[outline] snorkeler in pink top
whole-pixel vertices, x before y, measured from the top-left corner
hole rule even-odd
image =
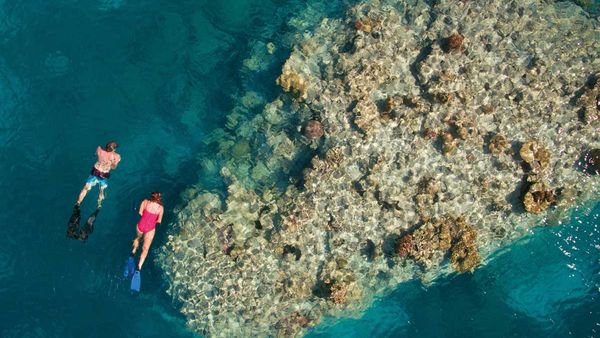
[[[97,161],[94,165],[88,178],[83,188],[80,193],[76,204],[76,208],[80,205],[86,195],[96,184],[100,184],[98,203],[98,208],[100,208],[104,197],[104,191],[108,185],[107,181],[110,175],[110,170],[115,169],[120,161],[121,159],[120,155],[116,153],[117,143],[113,141],[107,143],[104,149],[99,146],[96,148]]]
[[[140,271],[144,262],[155,234],[155,228],[157,223],[161,223],[164,211],[163,205],[160,192],[152,192],[150,198],[142,201],[139,210],[141,218],[137,225],[136,230],[137,234],[135,239],[133,241],[133,246],[131,254],[132,258],[134,256],[138,248],[140,240],[143,236],[143,243],[142,252],[137,266],[137,270]]]

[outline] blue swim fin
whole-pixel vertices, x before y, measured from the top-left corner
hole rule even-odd
[[[138,292],[140,291],[141,283],[141,275],[139,270],[136,270],[133,275],[131,282],[131,290],[134,291]]]
[[[134,259],[131,255],[128,259],[126,264],[124,270],[123,276],[126,278],[131,278],[134,273],[134,269],[135,265],[134,263]]]

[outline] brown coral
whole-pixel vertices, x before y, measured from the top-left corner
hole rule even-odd
[[[450,154],[454,152],[456,148],[456,144],[457,144],[451,132],[447,131],[441,134],[442,145],[442,149],[444,154]]]
[[[296,311],[290,315],[286,317],[280,319],[277,325],[278,329],[278,337],[293,337],[297,335],[301,329],[307,327],[310,323],[310,319]]]
[[[291,92],[296,98],[303,99],[307,98],[307,85],[306,81],[302,76],[297,73],[286,68],[285,67],[282,73],[277,79],[276,83],[281,86],[283,90],[287,92]]]
[[[452,247],[451,258],[452,265],[455,270],[462,273],[467,272],[472,272],[479,263],[481,259],[478,253],[475,245],[469,245],[465,240],[460,241]]]
[[[431,212],[431,208],[437,201],[437,194],[439,191],[439,187],[436,181],[431,178],[426,177],[419,180],[417,194],[414,199],[417,208],[417,212],[420,218],[425,222],[429,221],[433,212]]]
[[[451,248],[452,242],[451,229],[451,225],[447,220],[443,220],[439,225],[439,229],[438,238],[439,240],[438,245],[438,249],[444,251],[445,251]]]
[[[436,93],[432,96],[435,98],[436,102],[443,104],[450,102],[453,100],[454,96],[452,93],[447,93],[443,92],[441,93]]]
[[[422,134],[425,139],[433,139],[437,137],[437,132],[431,128],[425,128]]]
[[[422,227],[416,230],[411,234],[403,236],[396,244],[396,251],[400,257],[411,257],[427,268],[440,263],[444,256],[449,252],[452,265],[457,271],[462,272],[471,271],[477,266],[480,261],[476,243],[477,234],[474,228],[465,222],[464,218],[460,217],[456,218],[446,217],[435,221],[425,223]]]
[[[469,271],[473,271],[479,263],[481,259],[478,253],[476,243],[477,233],[473,227],[465,222],[463,218],[461,216],[455,220],[456,233],[454,243],[450,249],[451,253],[451,257],[450,257],[453,268],[459,272],[463,273]]]
[[[396,104],[393,97],[392,98],[391,96],[386,98],[384,106],[383,111],[387,113],[391,112],[394,108]]]
[[[309,138],[315,140],[313,139],[318,139],[322,137],[324,134],[323,126],[322,125],[319,121],[315,120],[310,120],[304,129],[304,135]]]
[[[549,190],[544,183],[539,182],[532,185],[524,196],[523,199],[524,206],[527,211],[531,213],[538,214],[549,207],[551,205],[555,203],[557,199],[554,190]]]
[[[492,137],[490,141],[489,148],[490,153],[495,154],[493,155],[498,155],[502,153],[507,149],[509,144],[507,140],[504,136],[500,134],[497,134]]]
[[[370,22],[364,22],[361,20],[357,20],[354,26],[357,31],[363,31],[367,33],[370,33],[372,30],[372,26],[371,28]]]
[[[450,52],[458,51],[460,50],[462,46],[464,41],[464,37],[458,33],[454,32],[456,33],[454,33],[448,37],[442,40],[442,42],[441,46],[444,51],[445,52],[449,53]]]
[[[329,149],[325,154],[325,160],[330,167],[334,168],[336,167],[344,160],[345,156],[342,148],[340,147],[336,147]]]
[[[412,243],[413,237],[409,234],[406,235],[400,238],[396,244],[396,252],[398,256],[402,258],[408,256],[410,253],[412,249]]]
[[[341,283],[335,283],[331,288],[331,294],[330,298],[334,303],[338,305],[342,305],[346,303],[347,300],[348,290],[346,285]]]
[[[427,267],[434,266],[440,264],[446,252],[451,246],[452,237],[451,236],[451,226],[445,218],[441,220],[437,220],[429,221],[411,234],[412,238],[409,256],[413,258],[419,263]]]
[[[373,125],[378,119],[380,115],[378,111],[377,106],[371,100],[367,99],[363,99],[359,101],[354,109],[356,116],[354,120],[355,124],[362,130],[367,133],[371,131],[373,127]]]
[[[544,147],[534,140],[531,140],[522,145],[520,151],[520,155],[523,160],[528,164],[532,173],[537,174],[543,170],[548,167],[550,160],[550,154]]]
[[[432,197],[439,192],[440,189],[438,183],[433,178],[429,177],[424,177],[419,181],[418,186],[418,190],[419,194],[426,194],[432,196]]]

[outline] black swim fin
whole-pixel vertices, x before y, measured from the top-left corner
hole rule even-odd
[[[89,216],[86,222],[86,223],[81,230],[78,237],[79,240],[86,241],[88,237],[93,231],[93,224],[98,214],[99,214],[100,208],[98,208]]]
[[[78,236],[80,223],[81,213],[79,205],[76,204],[73,209],[72,213],[70,217],[68,226],[66,234],[67,237],[76,239]]]

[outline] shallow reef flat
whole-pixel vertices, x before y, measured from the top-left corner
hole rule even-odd
[[[284,92],[266,105],[256,93],[249,93],[229,117],[227,128],[215,132],[206,142],[220,142],[220,153],[201,164],[207,172],[219,171],[227,186],[227,195],[199,188],[187,191],[189,202],[179,211],[176,228],[158,257],[170,286],[168,291],[184,313],[191,328],[207,336],[296,336],[317,324],[323,316],[353,316],[366,308],[374,298],[392,290],[398,283],[419,277],[425,284],[446,273],[468,273],[484,263],[491,253],[525,234],[534,226],[559,224],[572,208],[598,199],[600,84],[600,23],[573,3],[545,1],[361,1],[349,9],[345,18],[324,20],[314,31],[303,33],[277,79]],[[242,113],[258,106],[263,109],[257,114]]]

